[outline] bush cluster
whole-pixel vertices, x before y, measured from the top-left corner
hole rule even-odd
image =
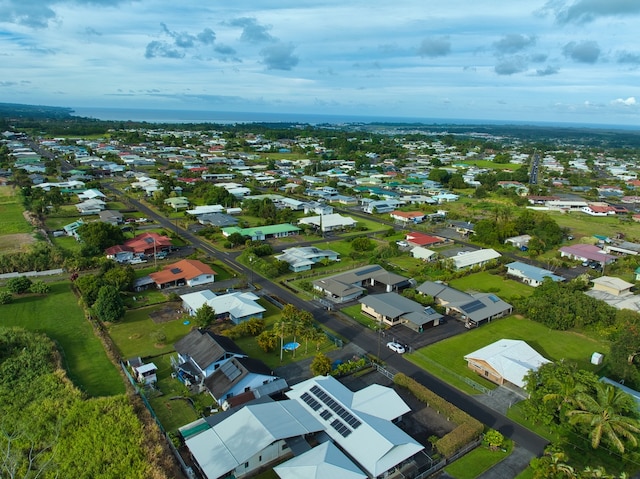
[[[450,457],[458,450],[466,444],[472,441],[480,436],[484,429],[483,424],[470,416],[466,413],[437,395],[427,388],[411,378],[401,373],[397,373],[394,378],[395,385],[408,389],[416,398],[441,414],[444,414],[451,421],[458,425],[455,429],[438,440],[435,444],[437,451],[445,457]]]

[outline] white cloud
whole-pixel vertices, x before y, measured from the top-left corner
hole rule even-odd
[[[625,99],[619,98],[610,102],[614,105],[631,106],[635,106],[637,103],[635,97],[629,97]]]

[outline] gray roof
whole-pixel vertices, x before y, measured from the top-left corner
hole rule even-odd
[[[378,313],[390,318],[396,318],[401,317],[418,325],[422,325],[443,317],[431,308],[426,308],[421,304],[393,292],[375,295],[369,295],[359,300],[359,302],[372,308]]]
[[[471,295],[458,290],[440,282],[427,281],[416,288],[417,291],[423,294],[431,296],[447,303],[467,300],[471,299]]]
[[[452,302],[446,305],[461,312],[471,320],[475,322],[479,322],[492,317],[506,312],[512,309],[512,305],[504,301],[492,293],[480,293],[471,295],[472,299],[460,302]]]
[[[360,290],[359,285],[368,280],[373,279],[377,282],[387,285],[398,286],[408,283],[409,279],[403,276],[389,272],[379,265],[367,265],[349,271],[320,280],[315,281],[312,283],[325,290],[341,296],[345,296],[344,292],[337,293],[341,290],[351,290],[355,284]]]
[[[222,364],[213,374],[206,378],[204,383],[207,388],[216,399],[220,399],[236,384],[250,374],[270,375],[272,371],[260,360],[249,358],[236,358],[234,357]]]
[[[231,339],[224,336],[217,335],[197,329],[194,329],[174,344],[176,352],[183,356],[190,356],[193,361],[203,370],[213,363],[221,359],[228,353],[246,355]]]
[[[238,219],[230,215],[223,213],[216,212],[212,213],[208,213],[204,214],[198,216],[199,223],[204,224],[208,224],[214,226],[221,227],[234,226],[238,224]]]

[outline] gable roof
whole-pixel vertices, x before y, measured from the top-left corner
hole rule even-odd
[[[405,238],[407,241],[418,246],[426,246],[434,244],[438,244],[444,242],[444,238],[430,235],[418,232],[412,232],[407,234]]]
[[[198,329],[194,329],[185,336],[176,342],[174,346],[177,353],[183,356],[190,356],[193,361],[203,370],[212,364],[223,358],[226,354],[245,355],[244,351],[238,347],[236,343],[229,338]]]
[[[418,325],[423,325],[434,320],[443,317],[431,308],[426,308],[421,304],[405,297],[394,292],[380,294],[368,295],[359,300],[360,303],[370,307],[377,313],[390,318],[396,318],[401,317]]]
[[[520,340],[502,339],[495,342],[464,356],[464,359],[468,361],[478,360],[484,362],[497,372],[500,376],[511,383],[524,388],[524,376],[531,370],[536,370],[542,365],[551,362],[542,356],[524,341]]]
[[[298,456],[296,456],[288,461],[275,467],[274,470],[281,479],[337,479],[366,479],[368,476],[361,471],[354,463],[331,442],[327,441]]]
[[[198,260],[186,259],[166,266],[161,271],[149,274],[156,284],[164,284],[182,279],[184,279],[188,281],[201,275],[214,275],[216,274],[211,267]]]
[[[147,250],[152,249],[160,249],[164,247],[168,247],[172,245],[171,239],[167,236],[159,235],[158,233],[151,232],[147,233],[143,233],[129,240],[125,241],[123,245],[118,245],[105,249],[105,254],[113,254],[114,251],[126,250],[130,250],[137,253],[142,253]]]
[[[242,358],[232,357],[221,365],[221,366],[203,382],[214,398],[219,399],[229,392],[229,390],[250,374],[256,374],[266,376],[270,376],[272,371],[262,361],[246,357]]]
[[[548,270],[524,263],[516,261],[506,265],[508,269],[519,271],[524,277],[529,278],[538,282],[543,282],[545,278],[549,278],[555,282],[565,281],[564,277],[557,275]]]
[[[455,256],[451,258],[457,270],[458,269],[468,267],[498,258],[502,255],[493,249],[481,249],[479,250],[473,251]]]
[[[216,424],[186,438],[185,443],[207,477],[218,478],[231,471],[268,446],[278,440],[301,436],[320,431],[325,427],[301,406],[296,400],[287,400],[283,401],[271,402],[246,405]]]

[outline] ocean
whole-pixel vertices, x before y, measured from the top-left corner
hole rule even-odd
[[[248,123],[294,123],[314,125],[325,124],[338,125],[364,123],[418,124],[427,125],[516,125],[523,126],[589,128],[600,129],[637,130],[638,126],[550,122],[534,121],[441,118],[397,117],[383,116],[333,115],[309,113],[232,112],[193,110],[148,109],[90,107],[73,107],[72,115],[108,121],[130,121],[154,123],[206,123],[225,124]]]

